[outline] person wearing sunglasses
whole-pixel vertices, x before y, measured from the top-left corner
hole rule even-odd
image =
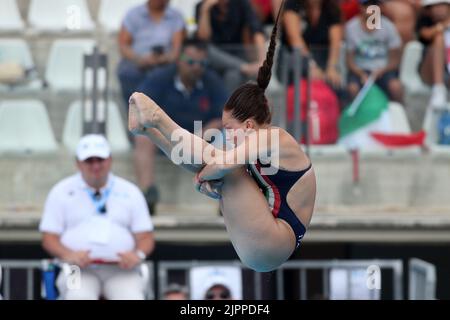
[[[221,128],[221,115],[222,107],[227,98],[227,94],[223,87],[223,83],[217,74],[213,71],[209,69],[209,63],[207,47],[206,43],[197,39],[188,39],[184,41],[180,56],[176,63],[169,66],[160,68],[149,75],[142,84],[138,90],[148,95],[152,96],[155,101],[164,107],[165,112],[168,114],[184,128],[194,134],[194,121],[202,121],[203,129],[214,128]]]
[[[110,147],[105,137],[97,134],[90,134],[83,137],[79,142],[76,153],[76,165],[79,172],[62,180],[54,186],[48,195],[39,229],[43,235],[42,244],[49,255],[78,268],[80,272],[79,287],[69,287],[69,280],[64,272],[60,272],[56,282],[62,298],[67,300],[78,299],[95,300],[101,296],[109,300],[124,299],[140,300],[145,298],[145,283],[138,267],[154,249],[153,226],[144,197],[137,186],[111,173],[112,160]]]
[[[210,70],[206,43],[195,39],[189,39],[184,41],[180,56],[176,63],[158,69],[149,74],[137,90],[153,97],[160,105],[164,106],[164,110],[184,128],[194,134],[194,121],[201,121],[203,130],[214,128],[221,128],[221,119],[222,107],[228,97],[224,88],[223,83],[217,74]],[[140,145],[139,154],[139,163],[136,167],[137,175],[143,177],[154,174],[154,157],[156,149],[150,140],[144,138],[147,142]]]
[[[159,67],[175,62],[179,55],[185,34],[185,23],[182,14],[177,10],[171,7],[169,0],[147,0],[131,8],[125,15],[118,37],[118,43],[121,59],[117,67],[117,74],[120,84],[123,100],[127,104],[129,96],[139,87],[149,73]],[[136,174],[137,183],[143,192],[151,215],[155,213],[159,195],[158,189],[155,183],[154,174],[149,168],[152,164],[147,155],[152,147],[146,140],[140,137],[131,137],[134,148],[133,158]]]

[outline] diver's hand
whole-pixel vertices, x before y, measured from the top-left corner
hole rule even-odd
[[[201,182],[198,177],[198,173],[194,178],[194,183],[196,190],[205,195],[213,199],[217,200],[221,199],[221,188],[223,185],[223,181],[221,180],[209,181],[205,181]]]

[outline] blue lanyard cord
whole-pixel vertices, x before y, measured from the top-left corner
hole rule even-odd
[[[109,197],[112,189],[113,183],[111,183],[111,185],[101,194],[101,198],[97,200],[95,193],[88,189],[86,189],[86,191],[90,197],[95,207],[98,214],[105,214],[106,212],[106,207],[105,207],[107,200]]]

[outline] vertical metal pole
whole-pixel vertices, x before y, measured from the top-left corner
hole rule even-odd
[[[302,73],[302,58],[301,53],[299,49],[294,49],[293,52],[294,81],[294,93],[295,91],[294,100],[294,135],[295,139],[299,142],[301,138],[302,131],[301,118],[301,86],[300,88]]]
[[[98,47],[96,46],[94,47],[93,56],[93,63],[92,67],[93,73],[93,87],[91,93],[91,98],[93,110],[94,117],[93,120],[93,133],[101,133],[99,124],[98,119],[98,94],[97,96],[98,90],[98,74],[99,60],[99,56]]]
[[[149,262],[146,263],[149,271],[148,291],[149,293],[148,297],[152,300],[156,299],[155,298],[155,292],[154,283],[155,285],[154,268],[153,263]]]
[[[287,130],[287,109],[288,111],[287,104],[287,92],[289,85],[289,72],[290,68],[289,68],[291,61],[291,55],[284,46],[281,51],[282,58],[281,73],[281,78],[282,86],[285,88],[284,93],[284,99],[283,104],[284,108],[280,113],[279,122],[279,126],[282,128]]]
[[[4,286],[5,290],[4,291],[5,299],[8,300],[10,299],[10,271],[9,267],[5,267],[4,274]]]
[[[255,290],[255,300],[262,300],[262,280],[261,282],[262,273],[256,272],[254,272]]]
[[[352,292],[351,283],[351,270],[350,268],[346,268],[346,284],[347,300],[350,300],[351,298],[351,290]]]
[[[104,86],[104,94],[103,99],[105,106],[105,111],[104,109],[105,114],[104,125],[103,127],[105,136],[107,137],[108,129],[108,124],[109,104],[109,87],[108,85],[109,81],[109,77],[108,58],[106,54],[104,57],[105,83]]]
[[[312,92],[311,94],[312,85],[311,64],[311,57],[309,54],[306,59],[307,81],[306,102],[306,107],[305,105],[306,111],[306,116],[303,125],[304,126],[303,135],[305,136],[306,148],[306,154],[309,156],[310,147],[311,143],[311,138],[309,134],[309,117],[311,104]]]
[[[325,267],[322,271],[323,287],[323,291],[324,297],[325,299],[329,299],[329,270]]]
[[[27,300],[33,300],[33,291],[34,279],[33,268],[29,268],[31,267],[27,268]]]
[[[277,283],[277,299],[280,300],[284,300],[284,284],[283,269],[277,269],[276,273]]]
[[[163,294],[166,288],[168,281],[167,269],[165,266],[161,266],[161,264],[160,264],[158,269],[159,279],[158,298],[161,299],[163,298]]]
[[[90,132],[90,128],[88,128],[87,120],[86,115],[86,109],[88,104],[87,101],[87,95],[86,91],[87,81],[87,74],[88,56],[84,54],[83,59],[83,74],[82,78],[81,97],[81,118],[82,124],[81,122],[82,130],[82,136]]]
[[[306,269],[302,269],[304,268],[300,269],[300,299],[303,300],[307,300],[307,284]]]
[[[408,298],[410,300],[416,300],[416,294],[415,296],[416,290],[415,292],[416,286],[416,271],[414,267],[410,261],[409,266],[409,280],[408,293],[409,291]]]
[[[394,273],[393,281],[394,291],[394,299],[397,300],[402,300],[403,298],[403,285],[402,281],[403,275],[403,267],[401,262],[397,264],[393,267]]]

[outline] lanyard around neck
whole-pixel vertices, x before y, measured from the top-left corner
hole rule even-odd
[[[86,191],[90,197],[95,207],[97,213],[100,214],[104,214],[106,213],[105,208],[106,203],[110,195],[113,186],[113,182],[112,182],[109,187],[106,188],[101,194],[101,195],[100,199],[97,198],[95,194],[97,193],[89,189],[86,189]]]

